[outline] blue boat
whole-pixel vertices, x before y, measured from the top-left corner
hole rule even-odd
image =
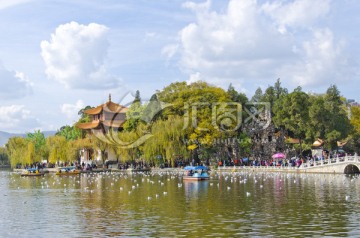
[[[80,169],[79,171],[75,166],[69,166],[67,167],[60,167],[56,173],[56,175],[77,175],[81,173]]]
[[[210,170],[205,166],[186,166],[184,169],[186,172],[184,176],[183,175],[183,180],[196,181],[204,180],[208,180],[209,179],[209,175],[207,171]]]
[[[39,171],[39,169],[34,168],[31,168],[27,169],[21,173],[21,176],[44,176],[45,173],[43,171]]]

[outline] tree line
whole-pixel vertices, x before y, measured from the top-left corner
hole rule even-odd
[[[77,128],[76,124],[60,128],[56,134],[47,138],[39,131],[28,133],[25,138],[17,137],[10,138],[6,146],[6,152],[10,159],[11,166],[30,164],[45,160],[50,163],[76,161],[79,157],[79,150],[84,148],[93,149],[101,154],[103,162],[107,159],[106,154],[107,149],[113,151],[117,160],[122,162],[140,160],[157,165],[164,162],[172,166],[181,160],[208,161],[212,160],[235,159],[243,157],[251,157],[254,142],[246,126],[248,120],[256,120],[255,113],[264,109],[262,105],[269,105],[269,123],[277,129],[283,131],[288,138],[297,138],[300,143],[288,145],[301,157],[303,151],[311,148],[312,143],[319,138],[324,141],[324,147],[330,150],[337,149],[337,141],[346,142],[346,150],[350,152],[358,152],[360,143],[360,106],[350,106],[335,85],[331,85],[323,94],[310,94],[303,91],[301,87],[297,87],[291,92],[282,86],[279,78],[275,83],[264,90],[259,87],[250,99],[244,93],[236,91],[231,84],[227,90],[209,84],[205,82],[197,82],[190,84],[183,82],[173,83],[155,93],[147,103],[142,102],[138,90],[133,102],[126,113],[127,119],[121,130],[110,130],[105,134],[88,133]],[[91,121],[84,111],[92,106],[88,106],[79,111],[79,119],[78,123]]]

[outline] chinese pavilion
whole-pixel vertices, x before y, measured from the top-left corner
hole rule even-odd
[[[94,108],[88,109],[83,112],[90,116],[91,121],[86,123],[80,123],[75,126],[83,130],[89,131],[99,137],[104,136],[110,131],[121,131],[126,120],[126,113],[128,109],[126,107],[111,101],[111,95],[109,95],[109,100],[105,103]],[[99,151],[96,154],[93,148],[84,148],[80,150],[80,164],[89,164],[96,163],[102,160],[104,155],[107,160],[116,160],[116,157],[114,153],[111,149],[107,148],[103,155]]]
[[[84,130],[94,130],[105,133],[111,129],[117,131],[122,130],[122,127],[126,119],[126,111],[129,109],[119,104],[115,103],[111,101],[111,95],[109,95],[109,100],[105,103],[94,108],[89,109],[84,111],[85,114],[89,115],[92,121],[85,123],[78,123],[77,127]]]

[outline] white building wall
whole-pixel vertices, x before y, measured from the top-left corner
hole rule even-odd
[[[95,151],[94,154],[94,158],[92,161],[89,157],[89,150],[85,149],[81,149],[80,152],[80,164],[84,163],[85,164],[90,164],[94,163],[98,165],[100,165],[102,164],[101,151],[99,150]],[[107,155],[108,155],[106,160],[116,160],[116,156],[112,149],[106,149],[106,151]]]

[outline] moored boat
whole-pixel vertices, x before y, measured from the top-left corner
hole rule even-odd
[[[210,178],[208,173],[207,172],[209,169],[205,166],[186,166],[184,169],[186,172],[184,176],[183,175],[183,180],[194,181],[207,180]]]
[[[32,169],[27,169],[21,173],[21,176],[44,176],[45,173],[40,171],[38,170],[40,169],[30,168]]]
[[[56,175],[77,175],[81,173],[80,169],[79,171],[75,166],[69,166],[67,167],[60,167],[56,173]]]

